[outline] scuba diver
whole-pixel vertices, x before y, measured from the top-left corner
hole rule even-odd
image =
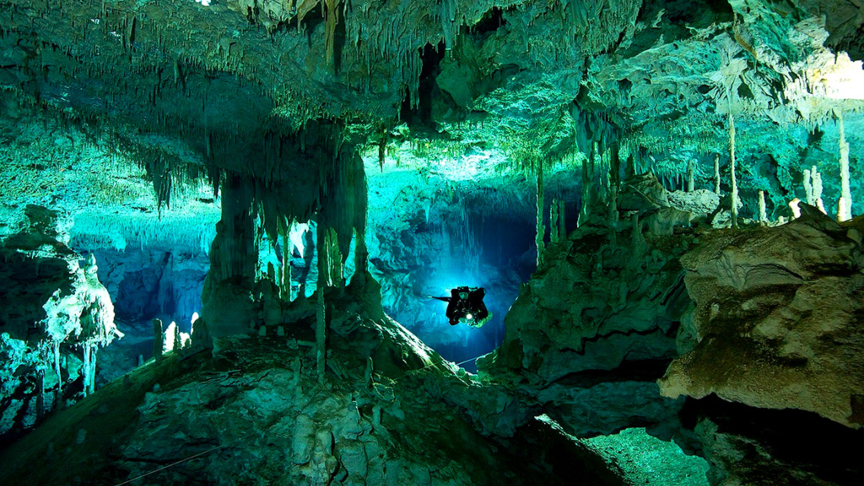
[[[455,325],[463,323],[476,328],[482,327],[493,316],[488,311],[483,301],[485,294],[484,288],[462,286],[452,289],[450,297],[431,297],[448,303],[446,314],[451,325]]]

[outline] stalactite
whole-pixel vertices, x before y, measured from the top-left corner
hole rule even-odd
[[[850,147],[846,140],[844,122],[842,113],[839,109],[834,111],[837,117],[839,141],[840,167],[841,191],[841,196],[838,202],[838,207],[837,220],[841,222],[852,219],[852,213],[851,208],[852,202],[850,186],[849,153]]]
[[[445,50],[449,52],[455,47],[456,25],[456,0],[442,0],[440,4],[440,9],[439,14],[442,26],[442,30],[444,39]]]
[[[326,7],[325,16],[325,45],[326,59],[328,66],[335,70],[336,65],[334,57],[335,55],[335,35],[336,27],[339,22],[339,7],[342,0],[324,0],[322,7]]]
[[[543,223],[544,215],[544,197],[543,174],[543,161],[537,161],[537,175],[536,198],[537,215],[536,228],[536,236],[535,240],[537,249],[537,266],[539,269],[543,262],[544,242],[545,228]]]
[[[730,111],[728,118],[729,124],[730,161],[731,191],[731,222],[733,228],[738,228],[738,220],[737,222],[738,210],[737,206],[738,200],[738,191],[735,170],[735,132],[734,119]]]

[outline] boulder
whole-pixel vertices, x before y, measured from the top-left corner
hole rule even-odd
[[[654,174],[648,172],[646,173],[632,176],[623,181],[622,186],[617,198],[617,206],[620,211],[639,211],[669,206],[668,192],[664,188],[659,182]]]
[[[687,272],[685,281],[689,295],[695,302],[695,310],[682,329],[695,343],[695,347],[672,363],[660,383],[662,394],[671,397],[685,395],[700,398],[713,393],[727,400],[762,408],[807,410],[852,428],[859,428],[864,422],[864,367],[860,364],[864,350],[864,329],[860,326],[864,313],[864,258],[860,236],[864,230],[864,217],[841,225],[816,211],[808,211],[800,218],[780,227],[718,232],[680,259]]]

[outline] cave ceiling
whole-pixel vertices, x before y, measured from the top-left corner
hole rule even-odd
[[[539,160],[560,160],[614,145],[651,151],[656,171],[675,174],[690,160],[727,151],[727,115],[736,117],[744,176],[781,198],[790,189],[800,160],[836,147],[836,113],[845,113],[854,165],[864,144],[864,87],[864,6],[860,0],[703,0],[699,1],[567,0],[400,1],[396,0],[85,0],[1,0],[0,9],[0,88],[22,103],[67,120],[136,153],[157,154],[212,176],[214,169],[246,173],[276,186],[303,184],[296,175],[312,171],[321,158],[309,154],[308,145],[323,145],[327,151],[381,146],[382,164],[392,144],[424,143],[432,153],[452,150],[453,144],[501,152],[503,164],[530,165]],[[811,147],[814,133],[825,133],[820,146]]]

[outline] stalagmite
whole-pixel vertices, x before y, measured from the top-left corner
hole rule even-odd
[[[320,217],[317,226],[318,279],[317,288],[316,325],[316,366],[318,379],[319,383],[323,383],[325,378],[326,366],[326,339],[325,290],[328,280],[328,252],[326,247],[327,233],[326,226]]]
[[[714,191],[718,196],[721,194],[720,183],[720,179],[719,158],[720,158],[719,154],[715,154],[714,163],[714,169],[715,187]]]
[[[173,350],[176,351],[183,349],[183,340],[181,336],[181,332],[178,325],[174,325],[173,342]]]
[[[543,162],[538,160],[536,196],[537,217],[536,226],[536,235],[535,240],[537,251],[537,267],[539,268],[543,261],[544,242],[545,228],[543,223],[544,215],[544,197],[543,174]]]
[[[646,243],[643,235],[642,234],[642,224],[639,220],[639,212],[634,212],[631,219],[632,225],[633,258],[637,260],[642,258],[646,250]]]
[[[552,198],[550,206],[550,240],[552,243],[556,243],[560,241],[560,237],[558,221],[558,203],[557,198]]]
[[[84,341],[83,366],[82,370],[83,388],[83,396],[88,396],[91,386],[90,387],[91,373],[91,361],[90,363],[91,352],[90,354],[91,345],[89,341]]]
[[[567,238],[566,225],[565,214],[566,206],[564,200],[558,200],[559,207],[558,214],[559,234],[560,238],[565,239]]]
[[[797,198],[793,198],[788,204],[793,214],[793,219],[801,218],[800,199]]]
[[[162,321],[157,318],[152,320],[154,342],[153,343],[153,355],[156,361],[158,362],[162,361],[163,357],[162,353],[163,351],[163,332]]]
[[[837,220],[841,222],[852,218],[851,205],[850,175],[849,168],[849,144],[846,142],[843,116],[841,110],[834,110],[837,117],[839,137],[840,168],[841,190],[841,196],[838,202],[838,207]]]
[[[593,159],[593,152],[586,157],[582,164],[582,185],[581,189],[582,197],[582,204],[577,222],[577,226],[581,226],[587,219],[590,213],[590,208],[593,201],[592,194],[592,187],[594,182]]]
[[[40,369],[37,371],[36,402],[36,409],[37,421],[41,420],[44,416],[44,369]]]
[[[292,250],[289,240],[287,232],[282,237],[283,241],[282,258],[282,262],[281,283],[280,287],[281,293],[282,300],[289,302],[293,301],[293,296],[291,292],[291,273],[290,258]]]
[[[59,401],[62,396],[62,388],[63,382],[61,373],[60,352],[60,345],[61,343],[58,339],[53,342],[53,348],[54,362],[55,372],[57,376],[58,383],[57,392],[55,400],[55,403],[59,403]]]
[[[95,392],[96,365],[97,359],[98,348],[95,342],[91,342],[90,349],[90,366],[89,371],[90,375],[88,379],[89,389],[89,395]]]
[[[764,226],[767,221],[766,207],[764,191],[760,190],[759,193],[759,220],[760,224]]]
[[[821,174],[818,171],[816,166],[814,165],[810,172],[811,174],[814,204],[823,214],[827,214],[824,205],[822,198],[823,187]]]
[[[355,229],[355,274],[364,273],[368,271],[368,253],[365,241],[365,228],[357,227]]]
[[[735,170],[735,134],[734,119],[731,112],[728,117],[729,121],[730,162],[731,190],[731,222],[733,228],[738,228],[737,215],[738,217],[738,210],[737,206],[738,200],[738,191]]]
[[[367,357],[367,362],[365,371],[364,376],[364,382],[367,389],[371,389],[373,385],[373,379],[374,363],[372,357]]]
[[[694,164],[692,160],[688,161],[687,174],[687,192],[693,192],[695,189],[695,182],[694,175],[695,170],[694,168]]]
[[[811,181],[811,173],[809,169],[804,169],[802,173],[803,175],[803,184],[805,191],[805,197],[807,204],[812,205],[816,204],[814,195],[813,188]]]
[[[325,244],[327,255],[326,259],[327,263],[327,278],[328,286],[335,287],[341,287],[344,282],[343,274],[342,255],[339,247],[338,236],[334,228],[328,228]]]

